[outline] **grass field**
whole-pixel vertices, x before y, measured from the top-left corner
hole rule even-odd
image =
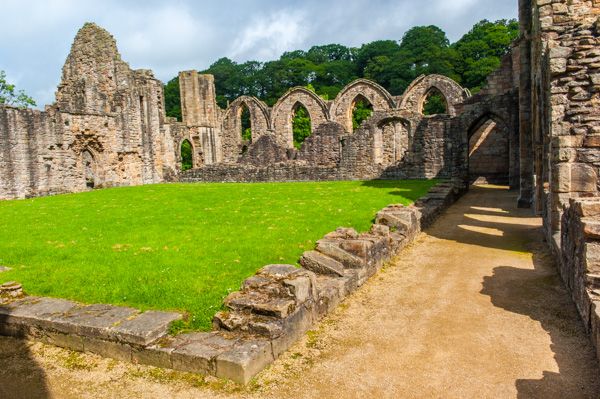
[[[426,193],[435,181],[376,181],[372,182],[348,182],[249,184],[175,184],[120,188],[16,201],[0,201],[0,264],[13,269],[0,275],[0,282],[15,280],[21,282],[29,294],[66,298],[87,303],[107,303],[147,309],[188,311],[190,318],[185,328],[208,329],[213,315],[220,308],[223,296],[238,289],[242,281],[264,265],[272,263],[296,263],[303,251],[314,248],[315,242],[328,232],[340,226],[353,227],[360,231],[368,230],[376,211],[391,203],[409,203]]]

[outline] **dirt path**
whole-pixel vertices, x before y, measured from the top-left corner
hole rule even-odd
[[[528,211],[515,210],[514,192],[487,187],[473,189],[395,261],[350,298],[315,330],[310,333],[247,388],[186,374],[125,364],[89,355],[81,355],[39,344],[28,344],[8,338],[0,338],[0,397],[114,398],[201,398],[205,397],[342,398],[600,398],[600,373],[593,349],[583,331],[575,309],[557,275],[540,233],[540,220],[529,216]]]

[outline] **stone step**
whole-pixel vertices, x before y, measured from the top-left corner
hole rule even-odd
[[[150,311],[144,312],[131,308],[100,304],[90,305],[84,305],[71,301],[61,299],[40,297],[26,297],[0,306],[0,318],[2,322],[2,328],[20,329],[26,336],[29,330],[33,329],[55,333],[70,334],[90,338],[136,345],[147,345],[168,334],[168,329],[171,322],[182,319],[182,315],[170,312]]]

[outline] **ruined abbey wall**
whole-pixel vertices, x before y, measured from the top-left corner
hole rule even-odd
[[[175,174],[174,143],[168,132],[162,129],[164,122],[164,107],[162,83],[153,77],[149,70],[132,71],[120,58],[114,39],[105,31],[92,24],[86,24],[78,33],[64,67],[62,81],[58,88],[55,104],[46,107],[44,111],[18,109],[6,106],[0,107],[0,198],[19,198],[58,193],[83,191],[92,187],[106,187],[161,182]]]
[[[393,96],[375,82],[359,79],[347,85],[333,100],[327,101],[304,87],[291,88],[271,108],[257,98],[242,96],[223,109],[217,106],[214,77],[191,71],[180,72],[182,122],[165,116],[163,86],[148,70],[133,71],[121,58],[111,34],[93,24],[86,24],[77,35],[63,69],[63,77],[56,94],[56,102],[41,111],[0,107],[0,199],[20,198],[57,193],[82,191],[92,188],[145,184],[169,181],[278,181],[401,178],[442,178],[469,181],[509,182],[518,186],[519,175],[517,107],[518,50],[505,58],[502,68],[490,77],[487,88],[475,96],[447,77],[437,75],[421,76],[410,85],[402,96]],[[294,147],[292,125],[294,113],[302,105],[309,113],[312,132],[299,149]],[[441,93],[446,103],[445,115],[424,116],[424,103],[431,92]],[[372,105],[373,115],[356,129],[352,123],[353,109],[358,100]],[[192,171],[181,172],[183,142],[190,142],[192,149]],[[242,112],[249,110],[252,137],[242,138]]]
[[[394,97],[376,83],[363,79],[356,80],[345,87],[333,101],[325,101],[309,90],[299,87],[290,89],[272,108],[255,98],[244,96],[233,101],[226,110],[222,110],[220,155],[215,162],[205,162],[204,167],[183,173],[183,181],[267,181],[395,178],[453,178],[461,175],[456,171],[463,167],[458,158],[450,156],[459,150],[461,135],[450,130],[450,121],[470,94],[449,78],[437,75],[419,77],[401,97]],[[310,115],[312,133],[299,149],[293,148],[292,121],[295,109],[302,105]],[[448,115],[443,116],[423,116],[423,103],[434,88],[446,98]],[[352,125],[352,112],[357,101],[365,101],[372,105],[374,115],[355,130]],[[185,114],[216,108],[215,98],[209,95],[199,100],[212,103],[209,107],[183,108],[184,122],[206,120],[203,116]],[[194,75],[199,83],[182,85],[182,98],[189,98],[188,87],[212,84],[212,78],[192,72],[180,73],[180,80]],[[243,106],[249,110],[252,130],[251,144],[242,140],[241,114]]]

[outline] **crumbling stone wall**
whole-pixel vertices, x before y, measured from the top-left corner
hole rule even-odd
[[[244,106],[247,108],[250,114],[251,134],[251,142],[255,142],[263,135],[272,132],[268,107],[261,101],[253,97],[246,96],[242,96],[230,104],[224,114],[222,125],[222,137],[221,142],[223,147],[222,152],[223,156],[222,161],[228,163],[235,163],[239,157],[243,150],[241,117]]]
[[[600,88],[600,31],[597,26],[600,13],[600,3],[596,1],[572,0],[573,1],[533,2],[521,1],[520,6],[523,14],[522,29],[529,48],[530,62],[523,67],[530,72],[527,83],[530,87],[530,111],[522,113],[522,119],[525,126],[521,135],[531,132],[530,136],[523,139],[531,141],[531,146],[522,149],[521,163],[531,165],[535,180],[526,182],[533,187],[530,200],[536,211],[543,214],[548,234],[557,238],[563,209],[567,207],[572,197],[598,196],[598,142],[596,138],[600,133],[600,104],[597,99]]]
[[[311,122],[311,129],[313,133],[318,126],[329,120],[329,109],[323,100],[313,92],[303,87],[297,87],[290,90],[280,98],[273,108],[272,113],[272,121],[271,123],[279,143],[287,148],[293,148],[293,141],[292,120],[297,105],[300,104],[305,107],[310,116]]]
[[[171,160],[165,152],[169,150],[172,139],[162,128],[164,122],[164,102],[161,82],[155,79],[149,70],[132,71],[121,59],[112,36],[94,24],[87,24],[78,32],[64,67],[62,79],[57,92],[56,103],[42,111],[18,109],[6,106],[0,107],[0,181],[0,198],[21,198],[40,195],[87,190],[90,182],[85,173],[94,170],[94,187],[103,187],[160,182],[174,172]]]
[[[341,90],[332,104],[331,112],[332,120],[342,125],[348,133],[353,131],[352,119],[353,109],[357,98],[365,99],[370,103],[374,111],[389,111],[395,108],[395,102],[391,95],[382,87],[374,82],[364,79],[358,79],[348,85]]]
[[[402,96],[393,97],[376,83],[360,79],[346,86],[333,101],[326,101],[307,89],[299,87],[290,89],[271,109],[257,98],[242,96],[223,109],[217,106],[214,77],[193,71],[182,71],[179,76],[181,95],[182,123],[165,116],[162,84],[147,70],[132,71],[119,55],[114,39],[107,32],[93,24],[86,24],[77,35],[63,71],[63,79],[57,91],[57,101],[43,112],[18,110],[10,107],[0,107],[0,134],[5,138],[0,146],[1,199],[85,190],[90,188],[151,183],[179,179],[181,175],[181,145],[188,140],[192,144],[193,170],[182,175],[186,181],[227,179],[240,181],[279,180],[402,178],[468,178],[467,132],[471,126],[463,121],[489,101],[490,91],[515,74],[501,70],[495,74],[487,94],[477,104],[470,102],[469,93],[449,78],[436,75],[418,77]],[[311,119],[312,133],[299,150],[293,148],[292,119],[298,105],[306,107]],[[448,115],[424,116],[422,111],[424,99],[434,87],[444,96],[448,106]],[[369,101],[373,108],[373,116],[355,131],[352,127],[352,107],[358,99]],[[245,106],[249,109],[252,133],[251,143],[242,142],[241,112]],[[504,64],[514,67],[512,58]]]
[[[447,77],[439,75],[423,75],[415,80],[406,90],[399,105],[400,109],[413,111],[421,114],[423,113],[424,103],[429,93],[433,89],[437,89],[443,96],[446,101],[448,115],[455,116],[458,114],[457,106],[466,100],[470,96],[469,92],[462,88],[458,83]]]
[[[600,198],[585,199],[579,198],[572,198],[569,202],[569,206],[562,216],[561,243],[561,255],[559,265],[560,274],[570,292],[584,323],[586,329],[590,335],[600,357]]]

